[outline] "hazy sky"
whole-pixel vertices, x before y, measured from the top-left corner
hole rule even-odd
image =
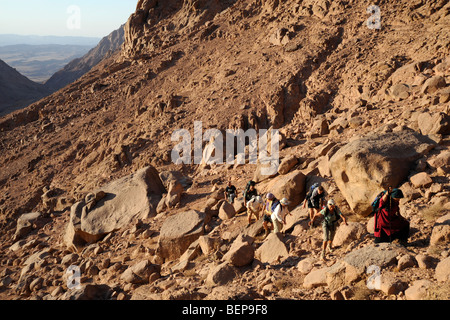
[[[0,0],[0,34],[40,35],[104,37],[124,24],[135,10],[138,0],[27,0]]]

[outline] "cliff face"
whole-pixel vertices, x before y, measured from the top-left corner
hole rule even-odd
[[[210,1],[206,0],[170,0],[166,1],[150,0],[139,0],[136,11],[129,19],[125,27],[125,41],[123,49],[124,55],[129,58],[137,58],[144,54],[169,46],[174,43],[176,36],[186,35],[197,29],[208,21],[212,19],[215,15],[234,4],[236,1],[228,0],[224,1],[214,0]]]

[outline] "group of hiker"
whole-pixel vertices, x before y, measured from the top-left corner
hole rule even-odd
[[[404,197],[401,190],[390,187],[388,189],[380,193],[372,204],[375,226],[374,231],[375,243],[386,242],[391,242],[397,239],[403,244],[406,245],[409,235],[409,222],[399,214],[399,201]],[[309,227],[314,229],[314,223],[318,217],[322,217],[323,242],[321,257],[325,261],[327,250],[330,254],[333,250],[332,243],[338,225],[340,221],[347,225],[347,220],[333,199],[326,200],[326,193],[324,187],[318,183],[314,183],[309,189],[303,202],[302,208],[308,208],[309,216]],[[259,219],[261,210],[263,213],[263,226],[266,238],[272,230],[275,233],[281,232],[286,222],[286,218],[290,213],[288,207],[290,203],[287,198],[278,200],[273,193],[268,192],[263,198],[256,189],[256,183],[253,181],[249,181],[243,193],[245,205],[247,209],[248,225],[250,225],[254,216],[257,222]],[[225,191],[225,198],[232,204],[237,196],[237,191],[230,181]]]

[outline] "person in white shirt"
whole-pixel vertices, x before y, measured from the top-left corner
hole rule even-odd
[[[273,223],[274,227],[273,231],[276,233],[281,232],[282,228],[283,228],[283,224],[286,224],[286,216],[290,213],[287,207],[289,205],[289,201],[285,198],[284,197],[276,207],[271,216],[271,219]]]

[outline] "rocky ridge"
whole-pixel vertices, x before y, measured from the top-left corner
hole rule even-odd
[[[0,139],[5,155],[0,161],[2,231],[1,238],[0,295],[1,299],[27,298],[48,299],[92,298],[129,299],[449,299],[449,131],[450,40],[445,27],[450,17],[446,1],[377,1],[383,13],[381,31],[366,27],[368,3],[357,1],[272,1],[141,1],[126,26],[123,50],[106,60],[76,82],[24,110],[0,119]],[[192,131],[194,121],[201,121],[204,129],[253,128],[278,128],[282,134],[279,171],[275,177],[257,177],[258,165],[175,165],[170,162],[171,133],[181,127]],[[223,203],[223,185],[232,178],[241,193],[248,180],[258,178],[258,191],[292,195],[299,204],[312,182],[320,181],[350,220],[349,226],[340,226],[334,241],[336,248],[326,261],[320,261],[321,228],[308,229],[306,211],[295,205],[282,233],[263,239],[260,220],[248,227],[241,199],[233,206]],[[401,213],[411,222],[411,242],[406,248],[396,244],[373,245],[373,219],[367,216],[367,207],[379,191],[391,182],[401,187],[407,197],[401,203]],[[66,272],[71,265],[80,267],[82,290],[70,290]],[[131,214],[122,225],[103,208],[107,203]],[[158,173],[133,183],[143,169]],[[126,192],[142,199],[128,202]],[[111,222],[114,227],[98,226],[97,221]],[[122,187],[110,188],[119,181]]]

